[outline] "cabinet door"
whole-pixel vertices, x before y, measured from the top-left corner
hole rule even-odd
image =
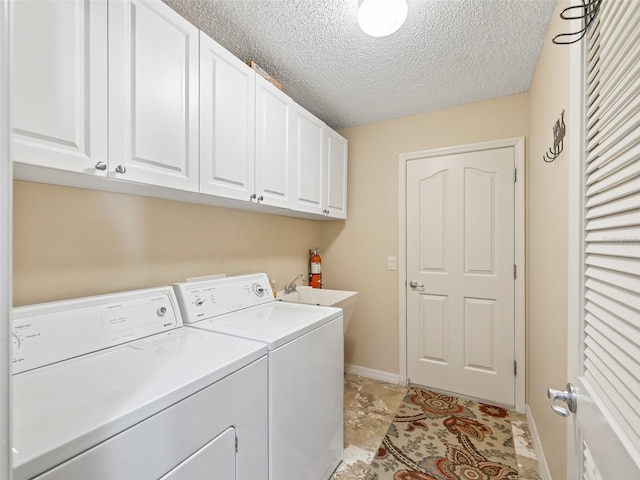
[[[347,166],[348,144],[346,139],[331,129],[326,128],[327,170],[325,180],[325,197],[326,201],[324,213],[328,216],[333,218],[346,219],[347,213]]]
[[[205,34],[200,33],[200,192],[231,198],[249,201],[254,191],[255,119],[255,72]]]
[[[98,162],[107,163],[107,1],[76,0],[63,2],[43,1],[13,1],[11,82],[12,132],[12,157],[16,162],[105,176],[106,171],[94,168]]]
[[[292,182],[294,175],[292,162],[291,127],[292,111],[294,103],[289,97],[258,75],[256,75],[256,149],[255,157],[256,161],[255,179],[257,199],[260,203],[287,208],[291,206]]]
[[[304,109],[297,107],[294,113],[294,159],[296,178],[294,183],[295,187],[294,208],[300,211],[323,214],[323,178],[326,166],[326,158],[324,136],[325,124]]]
[[[120,0],[109,3],[109,175],[120,179],[192,191],[198,191],[198,145],[199,31],[160,0]]]

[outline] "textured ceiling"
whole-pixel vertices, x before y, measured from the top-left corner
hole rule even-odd
[[[162,0],[242,60],[253,60],[283,84],[284,91],[298,103],[334,128],[344,128],[527,91],[556,1],[552,0],[408,0],[409,10],[407,21],[399,31],[387,38],[371,38],[362,32],[357,23],[358,0]]]

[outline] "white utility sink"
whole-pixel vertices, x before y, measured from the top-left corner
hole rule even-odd
[[[286,294],[282,291],[278,291],[276,299],[282,301],[335,307],[343,309],[344,324],[343,327],[345,333],[349,323],[354,309],[357,302],[358,292],[326,289],[318,289],[307,286],[298,286],[296,291]]]

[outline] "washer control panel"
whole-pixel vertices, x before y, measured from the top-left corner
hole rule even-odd
[[[183,316],[184,324],[192,323],[257,305],[275,301],[266,273],[254,274],[175,284],[174,288]]]
[[[176,298],[172,288],[168,287],[156,288],[14,308],[13,312],[12,351],[12,365],[14,374],[72,358],[181,327],[182,321]]]

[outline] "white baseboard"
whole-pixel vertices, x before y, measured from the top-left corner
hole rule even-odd
[[[530,432],[538,460],[540,471],[542,475],[544,480],[552,480],[552,479],[546,460],[539,436],[537,430],[533,416],[528,404],[526,404],[526,416]]]
[[[398,374],[393,374],[391,373],[351,364],[345,364],[345,372],[385,382],[395,384],[400,384],[400,378]]]

